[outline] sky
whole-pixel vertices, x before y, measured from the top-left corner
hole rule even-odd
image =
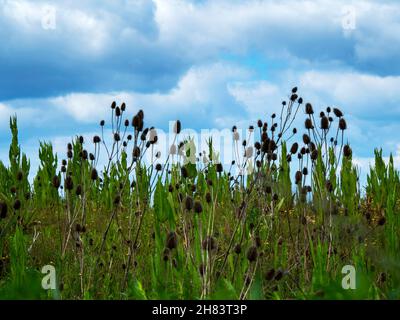
[[[184,127],[199,131],[206,128],[226,129],[235,124],[246,126],[279,110],[283,99],[287,99],[292,87],[298,86],[300,95],[316,109],[339,107],[345,114],[349,128],[347,138],[352,147],[355,161],[365,175],[372,160],[374,148],[382,148],[385,156],[394,153],[396,167],[400,167],[400,1],[337,1],[317,0],[313,1],[209,0],[125,0],[39,1],[0,0],[0,160],[7,162],[10,135],[8,125],[9,117],[17,114],[22,148],[31,159],[32,167],[37,166],[39,141],[51,141],[62,159],[68,141],[77,134],[90,135],[99,131],[98,124],[101,119],[109,119],[109,107],[112,101],[126,102],[130,116],[143,108],[147,125],[167,130],[169,121],[180,119]]]

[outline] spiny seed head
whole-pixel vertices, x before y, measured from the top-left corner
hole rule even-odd
[[[300,183],[302,179],[302,175],[301,171],[297,171],[295,175],[295,182],[296,184]]]
[[[7,216],[8,211],[8,207],[6,203],[2,201],[0,201],[0,218],[5,219]]]
[[[301,104],[303,103],[303,98],[300,97],[298,100],[298,103]]]
[[[259,127],[260,129],[263,125],[262,119],[261,121],[260,118],[257,122],[258,129]]]
[[[105,125],[105,121],[103,120],[100,121],[100,126],[103,127]]]
[[[189,196],[187,196],[185,200],[185,204],[186,210],[190,211],[193,208],[194,204],[193,199]]]
[[[248,249],[247,254],[247,260],[248,258],[249,262],[253,262],[256,261],[256,260],[258,256],[257,248],[256,246],[252,246]]]
[[[187,178],[188,176],[188,172],[186,167],[184,166],[182,167],[181,168],[181,174],[183,178]]]
[[[242,250],[241,251],[241,246],[238,242],[234,247],[234,251],[236,254],[240,254]]]
[[[347,124],[344,118],[340,118],[339,123],[339,129],[343,131],[347,129]]]
[[[306,176],[307,174],[308,176],[308,168],[306,167],[304,167],[302,171],[302,174]]]
[[[82,193],[82,187],[83,186],[79,185],[76,187],[75,194],[76,192],[76,196],[80,196]]]
[[[297,86],[296,86],[292,88],[292,92],[293,94],[297,92],[298,88]]]
[[[291,101],[294,102],[297,100],[298,96],[297,94],[292,94],[290,98]]]
[[[71,191],[73,189],[74,183],[73,185],[73,180],[71,176],[67,176],[65,179],[64,183],[65,187],[65,188],[67,191]]]
[[[274,280],[273,279],[275,275],[275,269],[273,268],[269,270],[266,274],[265,279],[268,281]]]
[[[67,157],[68,159],[72,159],[73,155],[73,152],[70,150],[68,150],[67,153]]]
[[[311,158],[313,161],[317,160],[318,156],[318,152],[315,148],[311,153]]]
[[[85,137],[81,136],[79,138],[79,143],[82,144],[84,143],[84,138]]]
[[[116,117],[120,117],[121,115],[121,111],[120,107],[116,107],[115,112]]]
[[[328,106],[326,110],[328,114],[329,113],[331,112],[331,108],[329,107]]]
[[[350,157],[352,155],[352,151],[351,147],[347,144],[343,147],[343,153],[346,158]]]
[[[303,135],[303,140],[304,144],[308,145],[311,141],[310,137],[306,134]]]
[[[275,275],[274,279],[277,281],[281,280],[283,276],[283,274],[282,270],[277,270],[276,274]]]
[[[18,199],[16,199],[14,203],[14,210],[19,210],[21,207],[21,201]]]
[[[330,129],[329,128],[329,119],[325,116],[324,115],[321,119],[321,129],[326,130]]]
[[[305,113],[309,115],[313,114],[314,113],[312,105],[310,103],[306,103],[305,108]]]
[[[208,251],[212,251],[216,249],[216,239],[211,236],[207,236],[206,239],[203,240],[202,245],[202,249]]]
[[[206,202],[209,203],[212,201],[212,197],[210,192],[207,192],[206,195]]]
[[[293,144],[290,150],[291,154],[293,154],[297,153],[298,149],[299,146],[297,142],[293,143]]]
[[[22,171],[18,171],[17,174],[17,180],[20,181],[23,179],[23,172]]]
[[[121,111],[125,111],[126,109],[126,105],[124,101],[121,105]]]
[[[133,157],[138,158],[139,158],[141,152],[139,147],[137,146],[135,146],[133,150]]]
[[[111,105],[111,109],[115,109],[116,107],[116,103],[114,100]]]
[[[83,150],[81,156],[83,160],[87,160],[88,158],[88,152],[85,150]]]
[[[91,172],[91,179],[94,181],[98,179],[98,173],[96,169],[94,167]]]
[[[93,161],[95,160],[95,156],[91,153],[89,154],[89,158],[92,162]]]
[[[201,213],[203,210],[202,205],[200,201],[195,201],[194,205],[194,209],[195,213]]]
[[[222,173],[223,171],[223,167],[221,163],[217,163],[216,166],[216,170],[218,173]]]
[[[308,131],[309,130],[314,128],[312,122],[310,118],[307,118],[305,121],[305,127]]]
[[[61,182],[60,184],[60,180],[58,176],[57,175],[53,177],[52,182],[53,186],[55,189],[59,189]]]
[[[176,248],[178,243],[178,240],[177,235],[174,231],[170,231],[168,235],[166,241],[166,247],[171,250]]]
[[[67,148],[67,150],[72,150],[73,148],[72,144],[70,143],[68,143]]]
[[[156,171],[161,171],[162,170],[162,166],[159,162],[158,165],[157,163],[155,167]]]
[[[114,133],[114,141],[119,142],[121,139],[119,133]]]
[[[342,111],[336,108],[333,108],[333,112],[335,115],[335,116],[339,118],[343,116],[343,115]]]
[[[124,123],[125,127],[128,127],[129,125],[129,121],[127,118]]]

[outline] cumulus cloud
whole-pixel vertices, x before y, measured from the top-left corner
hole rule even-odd
[[[355,2],[341,1],[330,2],[322,1],[235,1],[221,0],[215,1],[147,0],[113,1],[66,1],[54,3],[57,25],[55,30],[43,30],[41,23],[45,1],[2,0],[0,4],[0,35],[4,45],[0,51],[0,100],[27,97],[57,96],[79,91],[90,92],[135,91],[143,92],[168,91],[175,87],[180,78],[194,65],[206,63],[225,54],[245,55],[252,51],[261,52],[264,57],[307,63],[339,64],[384,75],[399,74],[400,68],[397,59],[400,49],[398,16],[400,7],[396,2],[359,1]],[[349,33],[344,33],[342,25],[344,7],[349,5],[354,8],[356,15],[356,28]]]

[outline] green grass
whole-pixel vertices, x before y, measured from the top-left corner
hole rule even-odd
[[[12,136],[8,167],[0,161],[0,298],[11,299],[400,299],[399,249],[400,179],[391,159],[385,164],[381,151],[375,150],[375,166],[371,167],[366,186],[360,186],[350,147],[343,144],[346,126],[336,124],[344,118],[339,112],[328,109],[321,118],[305,109],[295,90],[280,114],[250,130],[257,137],[251,158],[240,157],[247,150],[240,141],[233,142],[242,163],[251,164],[254,170],[243,176],[236,175],[228,168],[221,168],[215,155],[204,165],[199,155],[190,153],[190,141],[176,132],[176,145],[183,147],[179,162],[158,163],[156,156],[152,165],[143,161],[144,152],[154,152],[155,134],[144,131],[143,113],[139,112],[128,127],[123,125],[124,107],[112,106],[112,127],[114,141],[109,145],[105,144],[103,125],[96,143],[76,138],[68,147],[69,153],[62,164],[49,143],[41,143],[39,152],[40,168],[29,182],[30,163],[19,147],[16,118],[9,120]],[[41,290],[41,267],[54,264],[57,272],[57,290]],[[352,264],[356,269],[357,289],[343,290],[341,267]],[[311,127],[306,122],[305,137],[292,129],[293,120],[305,111]],[[107,153],[111,160],[102,168],[96,168],[100,150]],[[211,139],[207,156],[216,154]],[[198,157],[195,163],[184,161]],[[292,140],[300,143],[296,149]]]

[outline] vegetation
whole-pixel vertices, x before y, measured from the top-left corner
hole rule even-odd
[[[208,153],[194,153],[193,142],[181,134],[181,122],[177,121],[174,128],[175,141],[166,163],[161,163],[155,148],[158,139],[156,129],[144,127],[144,113],[140,110],[131,121],[124,120],[126,106],[113,103],[111,107],[112,144],[105,142],[105,121],[100,122],[101,134],[88,141],[78,137],[68,144],[66,157],[60,162],[50,143],[41,143],[39,152],[40,168],[30,181],[30,163],[19,147],[16,118],[10,120],[12,139],[9,154],[9,165],[0,164],[0,297],[4,299],[22,298],[65,299],[400,299],[399,247],[400,203],[400,179],[391,159],[385,164],[381,151],[375,150],[375,166],[371,167],[365,188],[360,186],[357,171],[352,162],[352,149],[344,140],[347,124],[340,109],[329,108],[316,115],[310,103],[304,104],[294,87],[289,98],[282,103],[281,113],[249,127],[247,135],[256,137],[254,145],[248,145],[249,139],[242,141],[235,126],[231,130],[236,157],[228,170],[219,161],[210,139]],[[57,273],[57,289],[45,291],[41,287],[43,265],[53,265]],[[341,287],[342,269],[347,264],[356,268],[357,289],[345,290]],[[304,131],[292,127],[296,117],[305,114]],[[98,168],[100,152],[105,152],[109,160],[103,169]],[[144,161],[145,153],[151,153],[151,164]]]

